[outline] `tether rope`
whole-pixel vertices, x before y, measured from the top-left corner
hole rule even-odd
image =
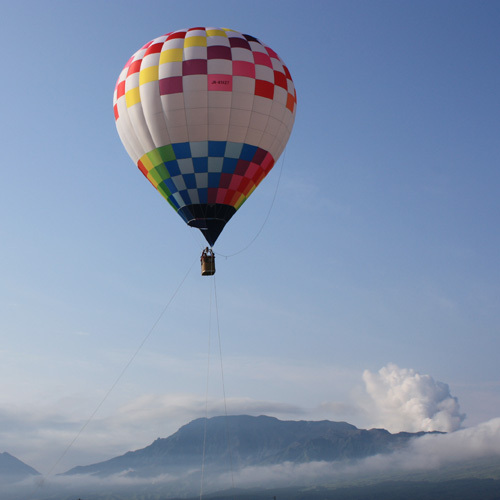
[[[211,329],[212,317],[212,287],[214,297],[219,350],[220,365],[224,408],[226,438],[228,449],[230,464],[232,490],[234,491],[234,482],[233,461],[228,422],[228,414],[223,365],[222,348],[219,319],[217,295],[215,276],[213,276],[212,286],[210,292],[209,334],[208,346],[207,377],[205,407],[205,421],[203,443],[201,477],[200,494],[200,500],[202,500],[203,494],[203,486],[205,465],[208,412],[209,377],[210,371]]]
[[[220,364],[221,374],[222,388],[224,405],[226,428],[226,436],[228,448],[230,462],[230,466],[232,489],[234,496],[234,484],[233,461],[232,450],[231,446],[229,430],[228,425],[228,416],[226,396],[225,386],[223,365],[222,350],[220,330],[219,315],[218,308],[217,291],[215,274],[213,279],[214,287],[214,292],[215,304],[216,318],[218,338],[219,348]]]
[[[283,152],[281,164],[278,179],[272,200],[269,209],[265,218],[260,228],[255,235],[249,242],[248,244],[236,252],[226,255],[216,252],[215,254],[226,258],[226,259],[237,255],[243,252],[249,248],[255,241],[259,236],[266,224],[268,220],[274,205],[277,195],[278,190],[280,183],[285,161],[286,153],[286,148]]]
[[[209,319],[208,336],[207,359],[207,372],[206,383],[205,406],[205,414],[204,431],[203,440],[202,463],[201,471],[200,492],[200,500],[202,499],[203,494],[204,472],[205,465],[206,443],[207,428],[208,416],[208,406],[209,384],[210,366],[211,344],[211,335],[212,313],[212,291],[213,281],[211,281],[210,293],[209,308]]]
[[[89,417],[82,426],[73,439],[52,466],[49,471],[45,476],[50,476],[54,470],[72,447],[93,419],[99,410],[108,398],[120,381],[129,367],[132,363],[156,327],[185,282],[193,267],[197,259],[191,264],[191,265],[179,284],[163,309],[139,345],[106,393]]]

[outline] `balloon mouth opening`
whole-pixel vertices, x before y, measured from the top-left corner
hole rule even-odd
[[[206,205],[200,204],[195,205],[187,205],[179,209],[178,213],[182,216],[189,226],[199,229],[211,247],[213,246],[227,223],[237,210],[230,205],[220,204],[210,204]]]

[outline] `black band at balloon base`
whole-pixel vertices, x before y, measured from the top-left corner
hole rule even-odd
[[[229,205],[221,204],[193,204],[184,206],[178,210],[179,214],[185,219],[190,226],[200,229],[208,243],[212,247],[226,224],[236,212],[235,208]]]

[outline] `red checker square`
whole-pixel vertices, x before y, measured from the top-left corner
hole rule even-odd
[[[292,80],[290,73],[288,69],[284,64],[283,67],[283,68],[285,72],[286,77],[291,80]]]
[[[266,47],[266,50],[270,57],[274,58],[279,60],[279,56],[271,49],[272,48]]]
[[[219,184],[219,188],[229,188],[231,182],[232,174],[225,173],[221,173]]]
[[[234,207],[236,203],[239,199],[242,193],[241,193],[238,191],[236,191],[229,201],[228,199],[228,201],[227,204]]]
[[[236,193],[236,191],[234,190],[228,189],[226,194],[224,198],[224,204],[226,204],[230,205],[232,200],[234,197]]]
[[[208,188],[207,199],[207,203],[211,204],[215,204],[217,199],[217,195],[218,189],[216,188]]]
[[[237,163],[235,170],[234,169],[234,174],[242,176],[244,176],[250,164],[250,162],[246,160],[241,160],[240,158]]]
[[[243,48],[250,50],[251,50],[250,46],[247,40],[242,38],[236,37],[230,37],[229,40],[230,46],[236,48],[236,47]]]
[[[260,165],[261,165],[263,160],[265,159],[267,152],[261,148],[257,148],[253,157],[252,162],[256,163]]]
[[[224,200],[228,189],[220,188],[217,190],[216,203],[224,204]]]
[[[274,95],[274,83],[269,82],[264,80],[256,80],[255,89],[255,95],[263,97],[270,99],[273,99]]]
[[[124,68],[128,68],[133,61],[134,57],[133,55],[127,62],[125,66],[124,67]]]
[[[245,194],[239,189],[235,194],[230,204],[233,206],[237,205],[236,204],[240,199],[242,195],[245,196]]]
[[[272,68],[272,63],[270,58],[269,55],[265,54],[261,52],[253,52],[255,64],[258,64],[270,67]]]
[[[160,53],[162,49],[163,45],[163,41],[162,43],[157,43],[150,46],[147,50],[144,56],[144,57],[151,54],[156,53]]]
[[[257,172],[256,173],[252,179],[254,182],[257,187],[263,179],[266,175],[264,171],[261,169]]]
[[[114,108],[114,112],[115,120],[118,120],[119,116],[118,109],[118,107],[115,103]]]
[[[267,174],[271,170],[274,165],[275,162],[271,154],[267,153],[266,157],[262,163],[261,162],[261,166]]]
[[[167,40],[176,39],[184,39],[186,35],[186,32],[182,31],[183,32],[174,32],[169,35],[167,39]]]
[[[188,32],[191,31],[205,31],[205,27],[193,27],[195,28],[190,28],[189,27]]]
[[[182,65],[183,76],[194,75],[205,75],[208,73],[207,64],[207,60],[203,59],[194,59],[190,60],[184,61],[183,60]]]
[[[160,95],[164,95],[177,93],[181,93],[183,90],[183,85],[182,76],[177,76],[173,77],[164,78],[159,80],[159,89]]]
[[[249,179],[253,179],[254,176],[259,169],[260,171],[260,166],[252,162],[250,162],[250,164],[244,176]]]
[[[291,94],[290,93],[287,95],[287,99],[286,108],[288,109],[293,113],[295,102],[296,101],[295,97]]]
[[[233,174],[229,185],[229,189],[235,190],[239,190],[238,189],[242,181],[243,177],[239,175],[235,175]]]
[[[249,193],[254,187],[255,184],[249,179],[244,178],[240,186],[240,189],[242,193],[245,197],[247,197]]]
[[[207,59],[216,59],[231,60],[232,58],[231,52],[231,48],[226,46],[219,46],[216,45],[212,46],[207,46]]]
[[[247,61],[233,61],[232,66],[233,72],[233,76],[243,76],[253,78],[255,79],[255,64],[251,62]]]
[[[140,159],[137,164],[139,169],[143,174],[143,175],[147,177],[148,171],[141,161]]]
[[[122,80],[117,86],[117,99],[118,99],[124,95],[125,95],[125,80]]]
[[[135,60],[129,67],[127,74],[127,76],[129,76],[140,71],[140,67],[142,62],[142,59],[137,59],[139,60]]]
[[[153,40],[150,41],[144,45],[141,49],[142,50],[146,49],[151,46],[152,43],[153,45]]]
[[[287,90],[288,88],[287,78],[285,74],[281,72],[277,71],[274,71],[274,81],[275,85],[276,85]]]

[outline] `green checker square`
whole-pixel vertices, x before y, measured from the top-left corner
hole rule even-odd
[[[158,184],[157,189],[168,202],[171,195],[171,193],[169,189],[162,183],[160,184]]]
[[[156,167],[155,167],[149,171],[148,175],[158,184],[163,180],[158,172]]]
[[[154,170],[154,177],[155,179],[158,183],[171,177],[164,163],[159,164],[161,165],[157,165],[153,170],[152,168],[151,174]],[[160,177],[156,177],[157,174]]]
[[[167,198],[166,198],[168,203],[169,203],[172,208],[177,212],[177,208],[175,206],[171,201],[169,197]]]
[[[158,149],[155,149],[147,153],[147,155],[151,162],[155,167],[163,163],[162,157],[158,151]]]
[[[170,145],[163,146],[156,149],[161,157],[163,162],[165,162],[172,161],[176,159],[172,146],[172,145],[168,144]]]

